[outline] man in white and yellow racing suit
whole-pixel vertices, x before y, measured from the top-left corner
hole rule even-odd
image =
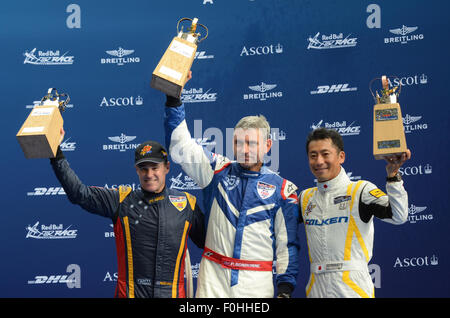
[[[302,191],[299,200],[301,212],[300,221],[304,223],[310,259],[310,278],[306,288],[306,297],[374,297],[374,287],[368,269],[368,263],[371,259],[374,235],[373,216],[386,222],[394,224],[402,224],[407,220],[408,212],[408,197],[397,169],[411,156],[410,150],[398,157],[390,157],[386,159],[387,163],[386,170],[388,174],[386,189],[387,195],[370,182],[361,180],[356,182],[352,182],[341,165],[345,159],[342,137],[334,130],[319,128],[309,134],[306,146],[311,171],[317,177],[317,186]]]

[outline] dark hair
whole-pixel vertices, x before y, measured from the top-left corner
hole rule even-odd
[[[332,143],[339,151],[343,151],[344,149],[344,145],[342,137],[336,130],[323,128],[318,128],[309,133],[309,134],[307,138],[306,145],[306,152],[308,155],[308,150],[309,144],[311,141],[327,139],[331,139]]]

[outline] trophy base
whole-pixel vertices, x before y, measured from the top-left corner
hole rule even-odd
[[[400,106],[397,102],[390,104],[377,104],[374,106],[373,127],[373,154],[376,160],[384,159],[385,156],[396,155],[406,152],[407,149],[402,117]]]
[[[183,86],[178,85],[168,80],[158,76],[152,73],[152,77],[150,85],[151,87],[160,91],[170,96],[180,98],[183,88]]]
[[[16,136],[24,154],[27,159],[38,158],[51,158],[55,157],[61,136],[60,134],[60,130],[63,126],[63,119],[58,108],[54,106],[35,106],[28,117],[20,129]]]
[[[393,153],[385,154],[379,154],[375,155],[374,153],[374,156],[375,160],[382,160],[386,158],[386,157],[393,156],[399,156],[403,154],[404,153],[406,153],[406,151],[402,151],[404,152]]]

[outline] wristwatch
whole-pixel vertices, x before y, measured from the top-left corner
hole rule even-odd
[[[387,177],[386,180],[388,182],[398,182],[402,180],[401,176],[398,172],[395,176],[391,177]]]

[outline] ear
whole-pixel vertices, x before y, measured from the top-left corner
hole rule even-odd
[[[139,176],[139,169],[137,165],[135,165],[136,172]]]
[[[166,174],[169,173],[170,169],[170,163],[171,162],[167,161],[166,165],[165,165],[167,170],[166,173]]]
[[[339,156],[338,154],[339,158],[339,163],[342,164],[345,162],[345,153],[344,151],[340,151]]]
[[[267,139],[266,142],[266,149],[265,153],[268,153],[270,150],[272,146],[272,141],[271,139]]]

